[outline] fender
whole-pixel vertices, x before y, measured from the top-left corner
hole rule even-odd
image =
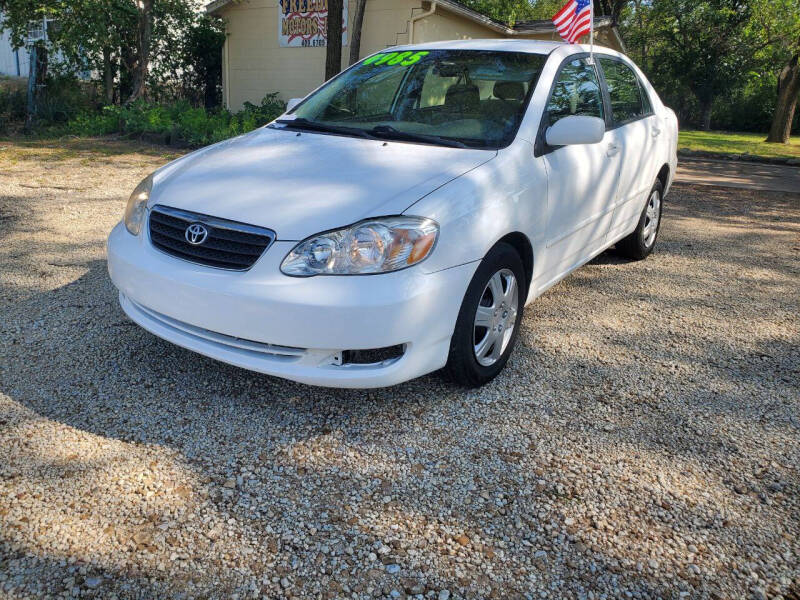
[[[545,222],[540,216],[546,214],[547,192],[547,174],[543,161],[536,160],[533,155],[533,146],[525,140],[519,140],[504,149],[500,150],[497,157],[455,179],[422,199],[407,209],[405,214],[429,217],[440,224],[440,238],[432,255],[420,265],[426,272],[434,272],[471,262],[480,261],[497,242],[510,233],[519,232],[526,236],[532,247],[535,273],[537,252],[545,245]]]

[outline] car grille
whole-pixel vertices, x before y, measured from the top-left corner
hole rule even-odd
[[[161,205],[155,205],[150,209],[149,224],[150,242],[159,250],[185,260],[213,267],[241,271],[249,269],[275,240],[276,234],[272,230]],[[186,236],[187,228],[193,224],[202,224],[208,232],[206,239],[201,244],[193,245],[188,242]]]

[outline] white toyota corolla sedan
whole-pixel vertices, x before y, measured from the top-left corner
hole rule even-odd
[[[611,245],[630,259],[645,259],[657,241],[663,201],[676,168],[677,122],[641,72],[625,55],[597,46],[592,60],[586,46],[534,41],[478,40],[395,47],[372,55],[338,75],[263,128],[191,153],[166,165],[141,182],[130,197],[123,219],[108,239],[108,266],[125,312],[139,325],[164,339],[207,356],[251,370],[316,385],[362,388],[392,385],[442,368],[457,384],[484,385],[503,369],[515,345],[525,304]]]

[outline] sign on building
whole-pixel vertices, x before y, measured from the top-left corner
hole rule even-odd
[[[280,17],[278,22],[280,47],[324,47],[327,43],[328,0],[280,0]],[[348,0],[343,1],[342,46],[347,44],[347,25],[348,19],[347,10]]]

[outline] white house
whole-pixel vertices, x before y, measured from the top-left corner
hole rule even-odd
[[[27,77],[29,70],[29,57],[28,52],[25,48],[15,49],[11,45],[10,33],[7,29],[0,31],[0,75],[16,77]],[[0,22],[2,22],[2,16],[0,13]]]

